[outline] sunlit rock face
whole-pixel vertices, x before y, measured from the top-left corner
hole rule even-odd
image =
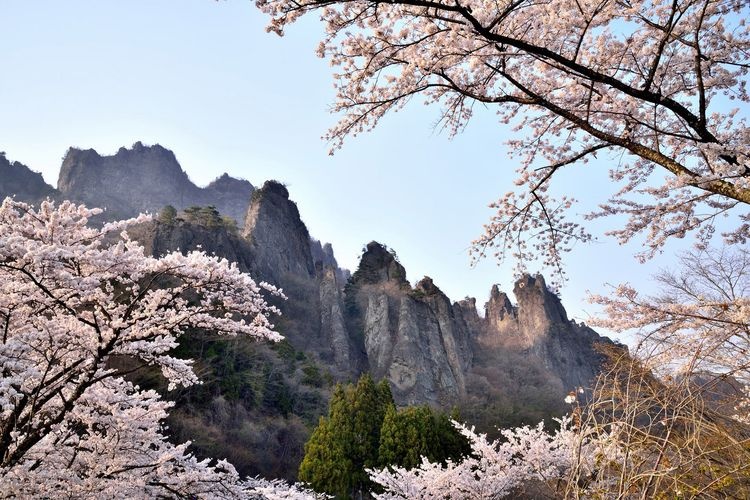
[[[467,385],[467,379],[475,370],[485,374],[496,360],[506,359],[508,353],[544,372],[554,387],[587,387],[598,372],[602,359],[594,349],[595,342],[610,342],[587,327],[570,321],[558,297],[548,289],[542,276],[523,275],[514,285],[515,304],[497,285],[492,287],[483,318],[478,315],[475,298],[468,298],[452,304],[430,278],[425,277],[412,288],[406,279],[405,270],[386,247],[373,242],[368,245],[348,290],[347,300],[357,305],[351,310],[357,319],[349,323],[361,327],[368,366],[374,377],[386,377],[391,381],[395,399],[401,404],[429,404],[446,407],[465,398],[471,390]],[[488,383],[500,383],[490,376]]]
[[[355,318],[354,324],[359,325],[364,341],[364,348],[370,372],[377,378],[389,378],[395,398],[400,404],[432,404],[438,406],[449,405],[451,401],[457,401],[465,391],[464,373],[469,365],[468,332],[464,321],[456,321],[450,301],[434,284],[430,278],[424,278],[413,288],[409,285],[404,268],[387,248],[375,242],[370,242],[347,290],[347,300],[356,306],[349,311]]]
[[[490,298],[485,307],[485,327],[477,338],[479,347],[488,346],[516,351],[526,354],[531,362],[538,362],[552,374],[559,377],[564,387],[574,388],[580,386],[587,387],[599,371],[603,359],[594,347],[597,342],[611,343],[609,339],[600,336],[589,327],[569,320],[558,296],[548,289],[543,277],[539,275],[533,276],[526,274],[516,281],[513,292],[518,304],[513,306],[505,293],[500,292],[497,286],[493,287]]]
[[[58,189],[63,197],[107,209],[106,219],[130,217],[142,212],[158,213],[165,205],[171,205],[179,210],[192,206],[215,206],[219,212],[234,219],[241,225],[254,187],[247,181],[232,178],[225,174],[204,188],[197,187],[182,169],[173,152],[159,145],[145,146],[137,141],[130,149],[120,148],[115,155],[103,156],[91,149],[70,148],[64,157],[58,180]]]

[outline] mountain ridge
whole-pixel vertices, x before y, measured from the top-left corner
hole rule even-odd
[[[217,407],[225,414],[247,415],[270,411],[268,406],[278,399],[285,428],[269,422],[266,431],[293,441],[278,445],[301,456],[303,435],[298,418],[313,426],[326,398],[328,383],[353,379],[364,373],[388,379],[397,405],[427,405],[448,409],[458,405],[466,418],[488,431],[500,425],[530,423],[564,411],[563,398],[571,389],[589,385],[603,361],[595,349],[598,342],[612,343],[592,330],[569,319],[559,298],[539,275],[522,275],[512,286],[515,302],[497,285],[492,286],[481,317],[475,297],[452,301],[428,275],[412,284],[392,249],[374,240],[366,245],[353,274],[338,265],[331,245],[312,238],[287,187],[277,181],[267,181],[259,188],[224,174],[203,189],[192,183],[169,149],[137,143],[110,156],[100,156],[96,151],[71,148],[63,161],[57,191],[22,164],[8,162],[1,155],[0,193],[15,191],[18,199],[37,203],[45,193],[57,200],[69,197],[92,206],[109,202],[106,218],[129,216],[146,209],[155,212],[170,204],[177,209],[172,217],[158,217],[130,232],[153,255],[198,249],[232,260],[253,277],[281,287],[289,299],[268,298],[283,311],[276,324],[289,346],[279,349],[242,347],[248,351],[232,370],[247,369],[264,359],[265,380],[274,382],[272,393],[257,390],[258,383],[232,378],[231,385],[216,371],[217,390],[208,396],[196,388],[178,397],[172,424],[178,436],[201,428],[210,439],[196,443],[198,455],[210,456],[219,450],[242,448],[235,435],[222,430],[228,420],[216,418]],[[209,204],[238,223],[238,230],[224,224],[202,224],[179,211],[195,204]],[[244,473],[276,474],[294,479],[294,470],[268,470],[260,457],[241,456],[239,469]],[[292,362],[288,349],[304,363],[288,373],[274,368]],[[230,389],[236,410],[226,413],[227,397],[224,391]],[[299,391],[292,390],[302,379],[314,385]],[[190,352],[202,355],[205,338]],[[224,373],[228,368],[220,363],[216,369]],[[241,421],[229,419],[230,425],[241,425]],[[285,468],[295,460],[286,456]],[[28,178],[30,189],[20,189]],[[272,357],[283,356],[283,364]]]

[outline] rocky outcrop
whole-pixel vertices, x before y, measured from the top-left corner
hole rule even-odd
[[[131,236],[143,244],[146,253],[155,256],[160,256],[173,251],[179,251],[186,253],[191,251],[200,250],[212,255],[217,255],[237,264],[241,271],[254,274],[253,267],[252,253],[247,242],[223,227],[206,227],[198,224],[177,220],[171,223],[152,222],[140,225],[128,231]]]
[[[370,242],[347,289],[347,300],[354,305],[348,310],[355,320],[349,322],[363,333],[365,354],[369,371],[377,378],[387,378],[391,383],[395,400],[400,404],[431,404],[437,406],[447,406],[459,400],[465,391],[464,375],[470,361],[468,334],[464,322],[456,320],[449,300],[429,278],[424,278],[412,289],[407,281],[404,268],[387,248],[375,242]]]
[[[28,167],[17,161],[11,162],[6,158],[5,153],[0,153],[0,201],[6,197],[11,196],[15,196],[17,200],[37,204],[46,198],[57,199],[60,195],[54,188],[46,183],[41,174],[33,171]]]
[[[221,214],[233,217],[241,226],[253,188],[248,181],[234,179],[225,174],[205,188],[201,188],[192,183],[179,164],[173,152],[159,145],[149,146],[136,142],[131,149],[121,148],[113,156],[102,156],[92,149],[70,148],[64,157],[58,181],[58,188],[63,197],[107,209],[106,218],[111,219],[126,218],[145,212],[158,213],[165,205],[172,205],[179,210],[192,206],[214,205]]]
[[[593,347],[596,342],[609,342],[585,326],[569,321],[558,297],[548,289],[542,277],[525,275],[515,283],[514,292],[517,305],[496,285],[492,287],[483,318],[479,316],[475,299],[471,298],[452,304],[429,277],[425,277],[411,289],[404,268],[397,261],[394,253],[376,242],[370,242],[347,289],[347,301],[354,305],[348,312],[355,318],[349,321],[353,331],[362,330],[366,361],[373,376],[388,378],[392,384],[394,397],[399,404],[429,404],[446,407],[470,396],[467,378],[478,372],[488,385],[501,384],[513,379],[513,366],[498,367],[498,360],[518,359],[532,367],[536,377],[546,378],[544,386],[550,388],[589,386],[599,368],[602,359]]]
[[[308,230],[302,221],[296,204],[290,200],[288,191],[284,185],[275,181],[267,181],[262,187],[254,192],[245,219],[242,235],[251,245],[258,272],[266,279],[282,285],[294,277],[308,279],[314,277],[314,268]]]
[[[320,330],[323,336],[321,346],[328,346],[327,353],[330,353],[332,364],[339,373],[352,373],[353,361],[352,345],[346,325],[344,315],[343,285],[339,281],[338,267],[326,266],[321,271],[319,291],[320,309]]]
[[[316,270],[330,268],[335,270],[336,278],[342,289],[352,274],[346,269],[340,268],[336,260],[331,242],[323,244],[318,240],[314,238],[310,238],[310,247],[312,259]]]
[[[506,293],[500,291],[498,285],[493,285],[491,289],[489,301],[485,305],[485,325],[479,328],[477,339],[480,344],[484,347],[495,348],[511,344],[522,345],[526,345],[526,340],[516,335],[521,332],[516,328],[518,311],[512,304]]]
[[[597,342],[612,342],[586,326],[569,320],[558,296],[548,289],[543,277],[524,275],[514,284],[514,295],[518,303],[514,307],[505,293],[500,292],[497,286],[493,286],[489,301],[485,307],[485,327],[477,338],[478,348],[489,348],[510,350],[524,354],[532,363],[539,363],[551,374],[559,378],[565,388],[588,387],[601,366],[602,356],[593,348]]]
[[[221,214],[228,216],[235,220],[241,228],[244,221],[251,196],[254,188],[249,181],[232,177],[224,173],[203,189],[203,194],[204,200],[200,205],[212,205],[216,207]]]

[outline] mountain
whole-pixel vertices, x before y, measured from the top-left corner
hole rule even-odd
[[[37,204],[47,198],[57,199],[59,194],[53,187],[45,183],[41,174],[33,171],[28,167],[18,162],[10,162],[6,157],[5,153],[0,153],[0,200],[8,196],[15,196],[17,200]]]
[[[204,385],[167,395],[178,402],[168,422],[174,439],[191,439],[197,455],[228,457],[241,473],[293,479],[309,432],[325,409],[333,382],[355,379],[364,372],[389,380],[397,405],[425,404],[446,409],[457,406],[465,418],[487,432],[500,426],[534,422],[565,411],[563,399],[571,389],[590,386],[602,363],[595,344],[611,342],[586,326],[569,320],[559,297],[548,288],[542,276],[524,275],[514,283],[512,296],[495,284],[480,316],[475,297],[452,302],[431,278],[425,277],[412,285],[394,251],[375,241],[366,245],[355,273],[339,268],[332,246],[312,238],[287,188],[279,181],[268,181],[255,190],[249,182],[222,176],[204,189],[193,185],[172,152],[158,145],[147,147],[138,142],[130,149],[121,148],[114,156],[102,156],[93,150],[70,149],[63,160],[57,191],[23,165],[0,158],[0,193],[16,193],[17,198],[35,202],[46,196],[84,201],[91,206],[107,206],[107,218],[131,216],[142,211],[158,211],[167,204],[182,210],[195,205],[211,205],[217,208],[176,211],[130,231],[155,257],[174,250],[185,252],[198,248],[236,262],[242,270],[282,288],[288,299],[269,298],[282,312],[275,325],[287,340],[272,346],[235,339],[221,339],[204,334],[190,334],[179,348],[182,355],[194,357]],[[158,385],[158,376],[138,383]],[[238,222],[237,226],[225,223],[222,214]]]
[[[602,359],[595,349],[596,342],[611,342],[590,328],[570,321],[558,297],[548,289],[542,276],[523,275],[514,285],[514,294],[518,303],[514,306],[507,295],[493,285],[483,318],[477,314],[475,298],[452,303],[428,276],[411,288],[406,278],[405,270],[385,246],[371,241],[346,290],[352,338],[363,337],[366,364],[375,378],[385,377],[391,381],[394,397],[400,404],[430,404],[449,408],[473,394],[469,382],[508,355],[517,355],[526,365],[545,371],[550,385],[566,391],[588,386],[596,375]],[[506,378],[490,377],[488,383],[495,386]]]
[[[253,189],[248,181],[235,179],[224,174],[204,188],[197,187],[182,169],[173,152],[159,145],[145,146],[140,142],[136,142],[131,149],[120,148],[115,155],[103,156],[92,149],[69,148],[63,160],[57,186],[63,198],[72,200],[107,209],[106,218],[111,219],[131,217],[143,212],[157,213],[168,204],[181,209],[193,206],[213,205],[223,214],[242,224]]]

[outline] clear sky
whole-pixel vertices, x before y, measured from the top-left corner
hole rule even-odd
[[[510,132],[498,124],[491,109],[479,113],[463,134],[452,140],[433,128],[439,112],[416,99],[403,111],[384,120],[376,131],[351,141],[332,158],[321,136],[336,120],[327,110],[334,97],[330,66],[313,54],[323,29],[315,16],[303,20],[282,38],[264,32],[266,20],[249,0],[179,0],[65,0],[3,0],[0,4],[0,110],[0,151],[40,172],[55,186],[62,156],[68,147],[93,148],[105,155],[138,141],[171,148],[193,181],[202,186],[225,172],[258,185],[271,177],[287,184],[313,237],[332,243],[339,263],[354,270],[363,245],[374,239],[395,249],[412,283],[427,274],[454,300],[473,295],[483,305],[494,282],[509,292],[512,287],[512,267],[488,260],[471,269],[467,250],[493,212],[486,205],[510,189],[516,165],[502,144]],[[598,242],[577,247],[568,260],[570,281],[562,290],[563,302],[572,317],[583,320],[595,310],[585,302],[585,291],[602,292],[604,282],[629,281],[649,290],[648,274],[671,261],[671,252],[643,266],[631,256],[639,250],[638,243],[620,248],[616,242],[601,236]],[[614,188],[606,183],[606,161],[567,171],[557,188],[582,200],[581,212],[596,205]],[[600,235],[609,221],[591,228]]]

